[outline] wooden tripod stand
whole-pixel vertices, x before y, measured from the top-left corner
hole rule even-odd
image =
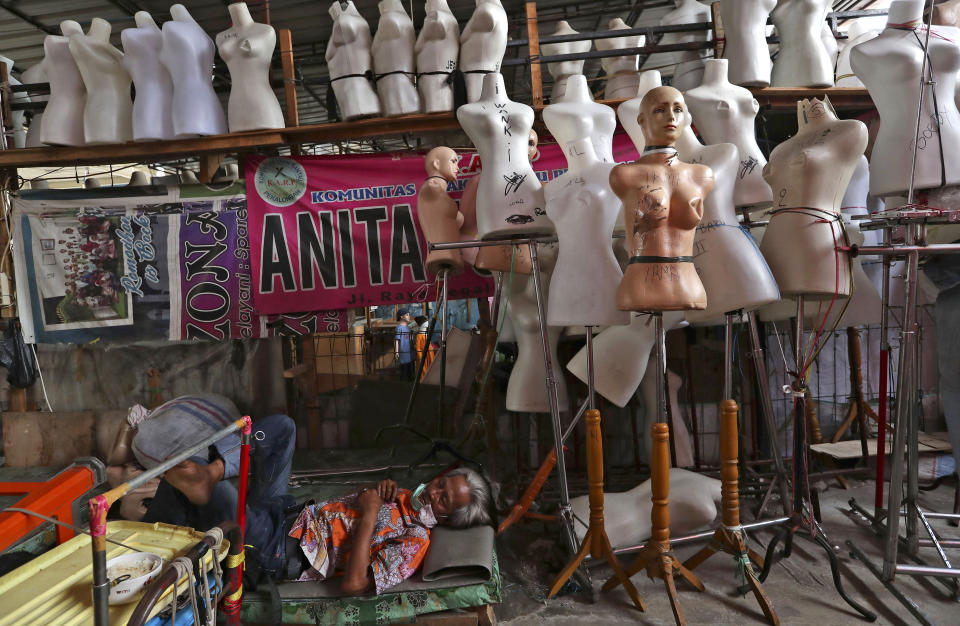
[[[770,601],[759,582],[750,564],[751,560],[762,568],[763,562],[759,555],[746,547],[745,535],[740,523],[739,513],[737,403],[729,398],[721,403],[721,421],[720,440],[721,464],[722,524],[716,531],[711,543],[684,562],[683,567],[693,570],[717,552],[724,552],[734,556],[738,563],[738,574],[742,571],[746,584],[753,593],[768,621],[775,626],[780,623]]]
[[[653,446],[651,460],[652,509],[651,513],[652,531],[651,539],[635,561],[627,570],[627,575],[631,576],[645,568],[650,579],[660,578],[664,581],[676,623],[681,626],[686,624],[679,601],[673,575],[675,570],[700,591],[704,591],[704,586],[697,576],[682,564],[678,560],[671,550],[669,535],[669,512],[668,508],[670,459],[668,442],[669,430],[665,423],[654,423],[651,428]],[[619,575],[610,579],[603,585],[602,590],[607,591],[616,587],[621,582]]]
[[[604,512],[602,436],[600,427],[601,415],[597,409],[588,409],[585,419],[586,426],[590,516],[588,529],[574,558],[564,567],[551,587],[547,597],[553,597],[573,574],[589,553],[596,559],[604,557],[615,572],[615,579],[622,583],[633,602],[641,611],[645,611],[645,607],[638,593],[620,564],[611,546],[604,527]]]

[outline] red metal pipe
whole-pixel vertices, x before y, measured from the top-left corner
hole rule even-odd
[[[241,452],[239,473],[237,522],[239,538],[237,544],[240,548],[235,553],[232,543],[227,565],[232,571],[229,581],[231,592],[225,593],[222,605],[228,626],[240,626],[239,616],[243,591],[242,581],[244,552],[243,545],[245,533],[247,492],[248,493],[250,443],[252,430],[252,422],[249,416],[243,416],[244,425],[241,430]]]

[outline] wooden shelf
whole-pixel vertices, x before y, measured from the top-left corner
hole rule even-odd
[[[835,109],[839,110],[862,109],[869,109],[875,106],[866,88],[857,88],[835,87],[819,89],[766,87],[750,89],[762,107],[767,107],[777,110],[796,110],[796,103],[801,100],[817,97],[822,99],[824,95],[828,96]]]

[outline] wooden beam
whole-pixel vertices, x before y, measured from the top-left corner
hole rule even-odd
[[[714,58],[722,58],[725,47],[725,37],[719,2],[716,2],[711,5],[712,19],[712,32],[714,44]]]
[[[299,126],[298,110],[292,41],[291,29],[278,29],[278,39],[282,64],[286,109],[286,126],[291,127]]]
[[[198,180],[202,183],[211,183],[225,155],[221,153],[206,153],[200,155],[199,164]]]
[[[531,87],[532,103],[534,108],[538,108],[543,106],[542,70],[540,62],[540,51],[536,2],[527,2],[526,7],[527,29],[529,56],[531,79]]]

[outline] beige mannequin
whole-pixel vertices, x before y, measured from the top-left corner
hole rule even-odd
[[[631,257],[617,293],[617,305],[621,310],[660,311],[702,309],[706,308],[706,294],[692,262],[695,230],[702,216],[704,199],[714,186],[712,170],[703,165],[679,162],[674,144],[681,134],[686,121],[686,107],[681,93],[672,87],[656,87],[643,98],[638,119],[647,140],[647,147],[636,163],[617,165],[610,173],[610,186],[623,202],[626,234],[625,244]]]
[[[837,246],[846,245],[840,212],[844,194],[866,148],[868,137],[866,126],[858,120],[839,120],[828,100],[802,100],[798,104],[798,133],[775,148],[762,174],[774,191],[774,210],[760,246],[783,295],[802,294],[811,299],[831,299],[833,295],[846,296],[850,293],[849,265],[846,253],[836,251]]]
[[[447,194],[448,183],[457,181],[459,158],[454,150],[442,146],[433,149],[427,154],[425,162],[427,178],[419,190],[417,209],[420,226],[428,243],[456,241],[459,237],[459,227],[463,220],[454,201]],[[444,270],[448,270],[455,274],[463,270],[463,260],[459,249],[430,251],[426,258],[427,271],[435,275]]]

